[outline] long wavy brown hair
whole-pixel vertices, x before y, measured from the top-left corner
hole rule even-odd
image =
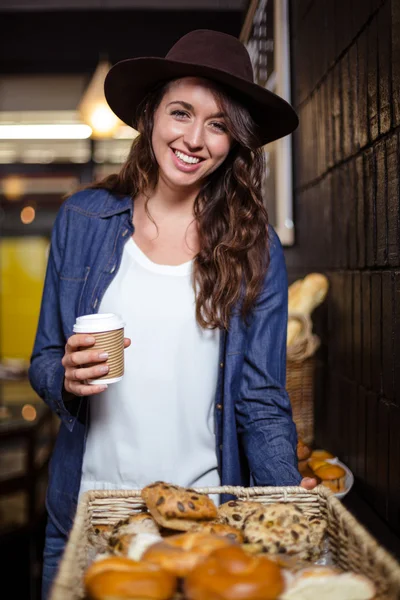
[[[194,203],[194,217],[197,223],[200,250],[194,259],[193,283],[196,294],[196,320],[201,327],[211,329],[228,327],[232,310],[237,306],[243,319],[247,320],[260,292],[269,262],[268,216],[263,203],[261,191],[264,169],[264,154],[260,146],[256,125],[248,111],[217,84],[212,84],[215,96],[225,117],[225,123],[234,141],[227,157],[221,166],[204,180]],[[89,186],[93,188],[104,188],[115,194],[136,196],[143,193],[147,198],[145,205],[146,213],[152,219],[147,206],[151,193],[158,181],[158,166],[152,147],[153,116],[163,97],[169,82],[148,94],[138,109],[138,130],[140,135],[135,138],[126,161],[119,172]]]

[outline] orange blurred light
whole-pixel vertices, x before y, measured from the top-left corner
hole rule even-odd
[[[29,404],[25,404],[27,405],[24,405],[21,411],[22,417],[27,421],[33,421],[36,419],[37,413],[36,409],[31,405]]]
[[[20,218],[23,224],[29,224],[33,222],[35,218],[35,209],[31,206],[27,206],[22,209],[20,216]]]
[[[9,176],[3,180],[3,192],[6,198],[11,201],[20,199],[19,198],[23,195],[24,191],[24,182],[20,177],[16,176]]]

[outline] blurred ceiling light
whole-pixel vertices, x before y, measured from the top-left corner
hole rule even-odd
[[[33,222],[35,218],[35,209],[31,206],[26,206],[21,210],[20,217],[22,223],[25,224],[29,224]]]
[[[35,407],[29,404],[25,404],[22,409],[21,412],[23,419],[27,421],[33,421],[36,419],[37,413]]]
[[[85,124],[25,124],[23,125],[0,125],[0,139],[86,139],[90,137],[92,133],[91,128]]]
[[[92,137],[96,139],[112,138],[121,124],[121,122],[116,115],[112,112],[107,103],[104,94],[104,82],[106,75],[111,67],[111,65],[107,60],[100,61],[86,90],[79,105],[78,110],[82,121],[91,127],[92,131]]]
[[[7,176],[2,182],[1,190],[7,200],[12,201],[18,200],[24,193],[24,184],[23,179],[17,176]]]

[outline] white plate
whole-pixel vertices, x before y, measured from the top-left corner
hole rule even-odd
[[[352,487],[354,483],[354,478],[353,474],[349,468],[337,458],[331,459],[326,459],[326,461],[332,464],[336,464],[344,469],[346,473],[345,480],[345,487],[344,491],[333,494],[338,498],[341,499],[349,492]]]

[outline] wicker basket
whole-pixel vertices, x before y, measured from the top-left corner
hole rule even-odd
[[[310,492],[298,487],[259,487],[249,488],[224,486],[216,488],[197,488],[199,492],[214,494],[228,493],[244,499],[249,499],[265,504],[281,501],[299,504],[308,515],[319,514],[327,520],[330,550],[337,565],[344,570],[351,570],[365,575],[375,582],[378,592],[376,600],[395,600],[400,598],[400,566],[391,555],[386,552],[326,488],[319,486]],[[84,495],[79,505],[72,530],[52,591],[51,600],[76,600],[84,598],[82,580],[88,561],[88,532],[92,524],[109,524],[114,523],[143,508],[144,504],[139,490],[132,491],[90,491]]]
[[[315,357],[310,357],[301,362],[287,361],[286,388],[291,402],[293,417],[296,427],[298,436],[307,446],[312,446],[314,439],[314,377],[316,362]]]
[[[290,346],[287,351],[286,388],[291,402],[294,420],[299,438],[307,445],[312,446],[314,439],[314,378],[316,362],[315,353],[319,346],[320,342],[319,338],[312,333],[312,323],[310,318],[300,314],[290,314],[288,319],[294,319],[300,321],[302,328],[301,334],[297,339],[296,343]]]

